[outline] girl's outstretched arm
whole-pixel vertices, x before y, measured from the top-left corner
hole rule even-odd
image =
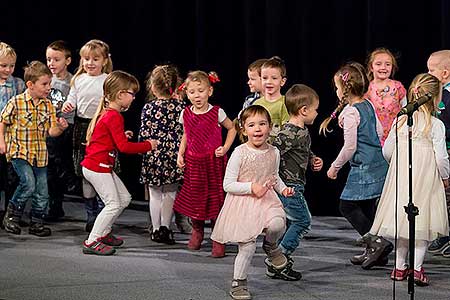
[[[184,160],[184,156],[186,148],[186,143],[187,145],[186,139],[186,135],[187,134],[183,133],[178,153],[177,160],[177,166],[180,168],[184,168],[185,164]]]
[[[231,146],[235,138],[236,134],[236,130],[234,125],[232,121],[227,117],[222,123],[221,121],[221,125],[227,129],[228,131],[224,145],[216,149],[215,152],[216,157],[220,157],[225,155]]]

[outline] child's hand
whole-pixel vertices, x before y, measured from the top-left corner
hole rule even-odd
[[[180,154],[178,154],[177,161],[177,166],[182,169],[185,167],[184,156]]]
[[[269,189],[270,188],[265,185],[267,184],[262,185],[256,182],[252,182],[251,189],[253,194],[258,198],[260,198],[264,196],[265,194]]]
[[[152,148],[150,149],[152,150],[156,150],[159,143],[159,141],[157,140],[148,140],[146,141],[150,143]]]
[[[323,160],[320,158],[316,156],[315,156],[311,158],[311,164],[312,170],[316,172],[321,170],[323,166]]]
[[[449,179],[442,179],[444,186],[444,187],[446,190],[449,186]]]
[[[61,110],[64,113],[69,113],[73,111],[74,110],[74,106],[70,103],[68,102],[64,102],[64,103]]]
[[[133,136],[134,135],[132,131],[128,130],[124,132],[126,133],[125,134],[128,139],[131,139]],[[153,146],[152,147],[153,149]]]
[[[330,166],[329,171],[328,169],[327,174],[328,178],[333,179],[333,180],[337,178],[337,176],[338,170],[332,166]]]
[[[285,197],[290,197],[294,195],[295,193],[294,188],[290,187],[285,188],[282,192],[282,195]]]
[[[215,153],[216,157],[221,157],[225,155],[228,150],[229,149],[224,148],[226,147],[221,146],[219,147],[215,150]]]
[[[68,123],[66,119],[59,117],[61,118],[57,118],[57,125],[60,129],[64,130],[68,127]]]

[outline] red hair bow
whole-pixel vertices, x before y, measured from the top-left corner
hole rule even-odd
[[[208,76],[209,81],[212,83],[220,82],[220,80],[217,74],[213,73],[209,73]]]

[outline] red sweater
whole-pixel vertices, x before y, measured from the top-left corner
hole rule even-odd
[[[107,109],[99,119],[95,127],[89,144],[86,148],[86,153],[84,159],[81,163],[82,166],[92,171],[102,173],[108,173],[112,172],[115,162],[116,157],[118,152],[129,153],[144,153],[150,151],[152,147],[149,142],[140,142],[136,143],[128,141],[124,131],[124,121],[123,117],[118,111],[111,109]]]

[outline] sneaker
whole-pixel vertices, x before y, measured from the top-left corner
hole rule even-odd
[[[51,232],[50,228],[46,227],[41,223],[34,223],[34,222],[30,224],[29,231],[28,229],[29,234],[34,235],[40,237],[46,237],[51,235]]]
[[[438,254],[442,252],[446,247],[450,246],[450,237],[446,236],[447,237],[441,237],[434,240],[432,242],[428,247],[428,252],[432,253],[436,253]]]
[[[447,257],[446,258],[450,257],[450,242],[448,243],[447,244],[445,248],[444,246],[444,248],[441,253],[442,253],[443,257]]]
[[[85,240],[83,243],[83,247],[82,252],[85,254],[91,254],[105,256],[109,255],[113,255],[116,251],[114,248],[105,244],[100,241],[95,241],[89,244],[87,244]]]
[[[414,281],[417,286],[428,286],[429,284],[429,280],[427,276],[425,275],[423,267],[419,270],[421,271],[414,270]]]
[[[267,267],[266,272],[266,276],[273,279],[279,279],[287,281],[296,281],[301,280],[302,276],[301,272],[292,269],[293,263],[292,257],[288,257],[288,264],[283,268],[279,270],[276,269],[271,263],[267,257],[264,262],[265,263]]]
[[[394,268],[390,276],[392,280],[397,281],[401,281],[405,280],[408,276],[409,272],[409,268],[402,270]]]
[[[238,300],[247,300],[252,299],[250,292],[248,290],[247,284],[247,280],[233,280],[231,286],[230,292],[229,293],[232,298]]]
[[[119,238],[115,236],[110,232],[109,234],[105,236],[100,238],[100,241],[104,244],[110,246],[117,247],[121,246],[124,242],[123,239]]]

